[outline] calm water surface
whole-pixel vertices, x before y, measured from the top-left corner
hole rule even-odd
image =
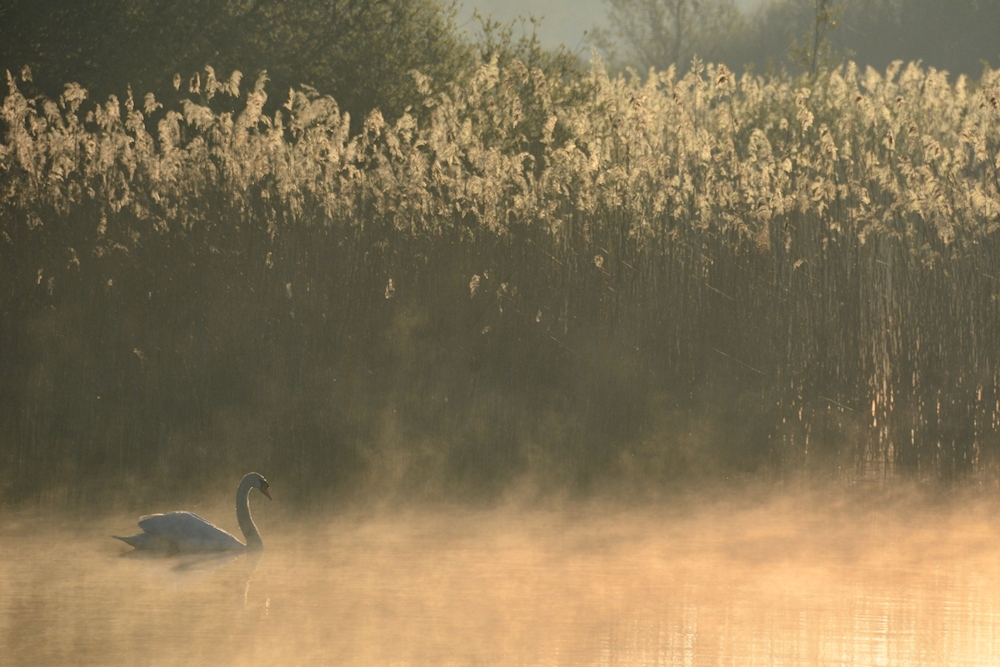
[[[254,511],[267,547],[261,558],[122,558],[128,548],[106,536],[135,527],[135,515],[82,519],[31,511],[0,514],[0,664],[14,665],[769,665],[1000,665],[1000,516],[983,502],[895,502],[890,510],[829,495],[821,497],[694,503],[679,507],[466,510],[450,508],[312,517],[284,514],[282,507],[255,499]],[[220,506],[190,508],[236,532],[232,509]]]

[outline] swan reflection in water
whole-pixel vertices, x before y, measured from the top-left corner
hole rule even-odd
[[[194,552],[209,553],[213,552],[260,551],[264,546],[257,528],[252,519],[249,506],[249,493],[255,487],[270,500],[269,483],[258,473],[249,473],[241,480],[236,493],[236,512],[238,523],[246,541],[245,545],[229,533],[191,512],[178,511],[141,517],[138,523],[143,532],[129,536],[111,536],[130,545],[136,550],[173,554]]]
[[[270,606],[270,597],[257,595],[255,601],[251,601],[251,585],[255,580],[263,555],[263,549],[239,551],[235,550],[182,553],[172,553],[161,550],[129,550],[118,557],[130,561],[143,561],[143,565],[133,572],[150,581],[158,589],[175,589],[190,594],[196,591],[214,591],[219,594],[229,590],[236,605],[248,610],[256,608],[266,615]]]
[[[229,565],[246,564],[255,569],[262,556],[262,550],[243,550],[207,551],[182,553],[163,550],[135,549],[120,554],[120,558],[137,561],[161,562],[173,572],[193,575],[214,571]]]

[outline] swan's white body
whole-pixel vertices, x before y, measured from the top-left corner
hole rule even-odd
[[[263,543],[251,516],[249,506],[249,492],[255,487],[270,499],[269,483],[258,473],[249,473],[243,478],[238,487],[236,497],[236,512],[239,525],[246,540],[246,545],[229,533],[191,512],[178,511],[141,517],[138,523],[143,532],[132,536],[111,536],[127,543],[135,549],[177,552],[262,549]]]

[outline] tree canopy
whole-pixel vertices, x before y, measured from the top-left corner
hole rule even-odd
[[[0,66],[18,73],[24,65],[31,68],[36,86],[52,95],[68,81],[77,82],[99,100],[111,93],[122,97],[128,84],[136,94],[168,92],[176,72],[185,78],[209,65],[222,72],[238,69],[251,78],[266,69],[275,89],[305,84],[332,96],[357,120],[376,106],[389,116],[398,115],[417,90],[409,72],[415,68],[433,80],[451,80],[468,61],[470,49],[454,29],[454,9],[430,0],[202,0],[84,0],[68,3],[58,0],[11,0],[0,7]]]

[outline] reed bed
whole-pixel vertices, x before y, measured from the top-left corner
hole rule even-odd
[[[922,477],[997,480],[1000,340],[1000,71],[986,70],[976,83],[912,64],[861,72],[851,63],[810,80],[735,74],[720,66],[696,64],[686,75],[654,71],[646,78],[610,78],[599,63],[579,80],[492,60],[438,95],[414,72],[422,97],[398,119],[372,112],[356,134],[334,100],[308,88],[291,90],[283,106],[269,105],[266,76],[247,86],[238,72],[221,81],[210,68],[190,81],[190,96],[167,110],[152,97],[92,103],[72,84],[57,98],[26,98],[12,75],[0,114],[0,348],[0,460],[4,498],[65,497],[94,491],[81,478],[142,494],[141,478],[166,491],[253,463],[310,496],[322,480],[339,489],[368,488],[491,496],[524,479],[546,488],[652,487],[702,477],[834,469],[848,478]]]

